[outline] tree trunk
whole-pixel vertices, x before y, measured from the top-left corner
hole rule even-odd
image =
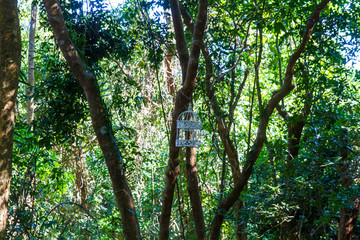
[[[27,122],[29,125],[32,123],[34,116],[34,101],[33,94],[34,96],[35,75],[34,76],[35,66],[34,62],[35,54],[35,42],[36,24],[37,6],[33,1],[32,5],[31,14],[31,18],[29,30],[29,39],[28,60],[28,76],[27,97]]]
[[[166,70],[167,88],[170,95],[175,95],[176,89],[176,87],[174,79],[172,72],[172,66],[171,68],[172,61],[174,56],[171,50],[168,49],[166,52],[165,63],[165,68],[166,66],[165,72]]]
[[[13,147],[13,137],[15,117],[15,111],[18,83],[18,78],[20,70],[21,58],[21,39],[18,15],[17,2],[16,0],[1,0],[0,3],[0,85],[0,142],[0,240],[4,240],[6,236],[6,232],[8,203],[10,191],[11,171],[11,166]]]
[[[81,146],[81,144],[76,143],[74,147],[73,148],[73,152],[75,160],[76,172],[75,176],[76,176],[75,182],[76,192],[76,201],[80,203],[80,205],[86,208],[87,208],[86,201],[88,197],[88,189],[89,191],[88,183],[86,167],[86,163],[85,159],[83,155],[83,146]]]
[[[133,240],[137,239],[141,239],[139,224],[137,218],[134,201],[123,168],[123,163],[120,151],[113,136],[111,124],[107,118],[106,114],[106,110],[102,100],[98,85],[94,75],[88,71],[84,62],[77,51],[75,46],[71,40],[59,4],[56,0],[43,0],[48,17],[49,22],[53,30],[54,35],[63,54],[72,72],[83,89],[85,93],[89,106],[92,123],[94,129],[101,149],[103,153],[110,176],[117,204],[120,210],[125,238]]]
[[[174,50],[172,49],[173,43],[170,43],[166,50],[165,63],[165,68],[167,83],[167,88],[170,95],[174,96],[176,92],[176,87],[172,71],[172,64],[174,56]],[[167,27],[168,31],[171,31],[171,21],[170,12],[168,8],[167,10],[165,10],[167,14],[166,17]]]
[[[330,0],[324,0],[319,3],[307,21],[306,28],[303,38],[300,45],[296,51],[290,58],[287,67],[283,84],[279,90],[275,92],[265,107],[260,116],[257,134],[255,141],[251,149],[247,155],[245,164],[239,178],[230,194],[222,201],[220,203],[213,219],[210,234],[210,239],[219,239],[221,227],[226,213],[235,203],[238,199],[250,176],[254,165],[263,147],[263,145],[266,139],[266,129],[272,112],[282,99],[289,94],[294,87],[292,83],[292,80],[294,73],[295,64],[304,50],[306,45],[310,38],[313,29],[318,20],[319,20],[321,11],[327,4]]]
[[[193,35],[193,40],[191,46],[190,57],[188,51],[184,33],[183,26],[180,14],[179,4],[177,0],[171,0],[169,1],[171,8],[175,34],[177,51],[179,55],[180,63],[182,69],[183,87],[178,91],[176,95],[174,113],[173,111],[172,120],[171,133],[169,147],[169,156],[168,167],[166,173],[166,179],[165,188],[163,194],[161,215],[160,216],[160,226],[159,239],[164,240],[169,238],[169,229],[172,204],[176,180],[179,173],[179,148],[175,146],[176,134],[176,125],[179,114],[187,109],[191,101],[193,92],[195,85],[200,52],[200,43],[203,38],[207,16],[207,0],[200,0],[199,5],[198,13]]]
[[[186,147],[186,170],[187,174],[188,190],[194,219],[197,237],[198,240],[203,240],[206,236],[204,216],[203,213],[201,195],[197,177],[196,156],[196,152],[195,148],[191,147]]]

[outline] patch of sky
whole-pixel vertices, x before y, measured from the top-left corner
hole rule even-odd
[[[120,5],[124,4],[125,0],[107,0],[109,10],[110,9],[114,9]]]
[[[360,70],[360,44],[359,39],[355,38],[353,38],[350,36],[344,36],[346,44],[344,46],[342,50],[342,54],[345,56],[346,60],[347,61],[346,66],[352,68],[359,70]]]
[[[149,8],[149,16],[150,18],[160,22],[161,23],[166,23],[164,11],[164,9],[160,6],[156,4],[155,4]],[[105,1],[107,4],[107,8],[110,10],[116,9],[118,7],[122,5],[127,1],[125,0],[107,0]]]

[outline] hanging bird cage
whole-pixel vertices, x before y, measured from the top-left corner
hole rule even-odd
[[[175,142],[176,147],[199,147],[201,143],[200,138],[199,140],[202,126],[202,123],[198,115],[194,112],[190,110],[189,110],[180,114],[177,119],[177,123],[176,144]]]

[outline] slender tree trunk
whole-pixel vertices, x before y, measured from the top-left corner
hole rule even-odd
[[[202,205],[201,195],[199,187],[197,175],[196,158],[196,152],[195,148],[186,147],[186,168],[187,174],[188,190],[190,198],[195,225],[196,230],[197,238],[199,240],[205,239],[206,233],[205,228],[205,224],[203,212]]]
[[[102,99],[97,82],[94,75],[88,71],[85,64],[77,51],[75,46],[71,40],[69,33],[66,27],[62,12],[59,3],[55,0],[43,0],[48,17],[49,22],[53,30],[54,35],[63,54],[74,75],[84,91],[88,102],[93,126],[101,149],[103,153],[110,176],[117,204],[120,210],[125,238],[131,240],[141,239],[139,224],[137,218],[134,201],[124,172],[122,159],[120,152],[113,135],[111,124],[107,118],[105,106],[103,104]]]
[[[167,88],[170,95],[174,95],[176,92],[176,87],[174,79],[172,72],[172,66],[171,68],[172,61],[174,56],[171,50],[168,49],[166,52],[165,63],[166,70]]]
[[[86,167],[86,162],[83,155],[83,150],[81,145],[80,143],[80,147],[77,143],[74,147],[73,152],[75,160],[76,172],[75,176],[76,176],[75,182],[76,190],[77,201],[84,207],[87,208],[86,204],[85,203],[87,199],[88,195],[88,189],[89,191],[88,184],[87,174]]]
[[[35,41],[36,25],[37,9],[37,5],[33,1],[31,11],[31,16],[29,30],[28,61],[28,84],[26,88],[27,94],[27,116],[26,118],[28,125],[31,125],[34,117],[34,97],[35,73],[34,75],[35,69],[34,59],[35,57]],[[29,175],[29,180],[25,181],[28,183],[27,187],[22,189],[22,193],[19,197],[19,202],[17,211],[20,216],[25,210],[34,210],[34,200],[33,195],[29,190],[35,187],[35,171],[31,171],[31,169],[37,169],[32,167],[32,168],[29,167],[26,175]],[[27,230],[25,229],[24,233],[19,233],[22,238],[26,239],[31,229],[26,226]],[[31,217],[30,222],[33,221]],[[35,165],[36,167],[36,160]]]
[[[173,43],[170,43],[166,50],[165,63],[165,68],[167,83],[167,88],[170,95],[175,95],[176,91],[176,87],[172,71],[172,64],[174,56],[174,50],[172,49]],[[170,12],[168,8],[166,11],[168,13],[166,16],[167,27],[168,31],[171,31],[171,21]]]
[[[18,15],[17,0],[0,0],[0,85],[0,142],[0,240],[4,240],[6,236],[6,231],[8,207],[8,203],[10,191],[11,171],[11,165],[13,149],[13,137],[15,117],[15,111],[18,83],[18,78],[20,70],[21,58],[21,39]]]
[[[35,54],[35,42],[36,24],[37,6],[33,1],[32,5],[31,14],[31,18],[29,30],[29,39],[28,60],[28,76],[27,97],[27,122],[29,125],[32,123],[34,116],[34,100],[33,96],[34,94],[35,76],[34,71],[35,73],[35,66],[34,62]]]
[[[292,83],[292,80],[294,73],[295,64],[304,50],[306,45],[310,38],[313,29],[317,21],[319,20],[321,11],[327,4],[330,0],[324,0],[319,3],[307,21],[306,28],[303,38],[300,45],[296,51],[290,58],[287,67],[283,84],[279,90],[273,94],[273,95],[262,111],[259,121],[258,132],[254,143],[247,155],[245,164],[239,178],[230,194],[222,201],[220,203],[213,219],[210,234],[210,239],[219,239],[221,227],[224,220],[225,215],[238,199],[250,176],[254,165],[263,147],[263,145],[266,139],[266,129],[272,112],[282,99],[289,94],[294,87]]]
[[[170,139],[168,167],[166,173],[166,180],[164,192],[163,191],[162,208],[160,218],[160,226],[159,239],[164,240],[169,238],[169,228],[174,191],[177,177],[179,173],[179,148],[175,146],[176,134],[176,125],[179,114],[187,109],[191,101],[193,92],[195,85],[200,52],[200,43],[203,38],[207,16],[207,0],[200,0],[197,18],[196,20],[190,54],[190,56],[188,51],[186,42],[180,12],[178,0],[171,0],[169,1],[171,8],[175,34],[177,51],[179,55],[180,63],[182,69],[183,87],[176,93],[175,106],[172,118],[171,134]],[[190,185],[193,181],[189,181]]]

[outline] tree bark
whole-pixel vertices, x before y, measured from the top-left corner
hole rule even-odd
[[[192,147],[187,147],[186,150],[186,167],[187,177],[188,189],[194,220],[196,231],[197,239],[201,240],[206,238],[206,233],[204,217],[203,213],[201,195],[197,177],[196,156],[196,150]]]
[[[166,70],[167,88],[170,95],[175,95],[176,91],[176,87],[174,79],[172,72],[172,68],[171,66],[173,58],[174,55],[173,55],[172,51],[168,49],[166,52],[165,62]]]
[[[34,2],[32,3],[31,16],[29,32],[29,38],[28,59],[28,76],[27,97],[27,122],[29,125],[32,123],[34,116],[34,101],[33,94],[34,96],[35,75],[34,76],[35,68],[34,60],[35,56],[35,42],[36,24],[37,6]]]
[[[15,117],[15,111],[18,83],[18,78],[20,70],[21,58],[21,39],[18,15],[17,0],[1,0],[0,3],[0,85],[0,155],[0,240],[4,240],[6,237],[6,232],[8,205],[10,190],[11,174],[11,170],[13,147],[13,137]]]
[[[166,180],[164,192],[163,191],[162,208],[160,218],[160,226],[159,239],[164,240],[169,238],[169,228],[173,198],[176,180],[179,173],[179,148],[175,146],[176,134],[176,125],[177,119],[180,113],[186,110],[191,102],[193,91],[195,86],[200,50],[200,44],[203,38],[207,17],[207,0],[200,0],[197,18],[193,34],[190,55],[189,54],[184,34],[182,22],[180,14],[179,4],[177,0],[171,0],[169,1],[171,9],[175,33],[177,51],[179,55],[180,63],[182,70],[182,76],[184,83],[182,88],[176,93],[175,106],[172,116],[172,120],[171,133],[169,147],[169,156],[168,167],[166,171]]]
[[[112,131],[111,124],[107,118],[106,113],[106,109],[103,103],[97,82],[94,75],[86,69],[86,65],[77,51],[75,46],[71,40],[69,33],[66,27],[62,12],[58,2],[55,0],[43,0],[49,21],[58,44],[72,72],[83,89],[85,93],[89,106],[92,123],[94,129],[101,149],[103,153],[110,176],[117,204],[120,210],[125,238],[133,240],[137,239],[141,239],[139,224],[137,218],[134,202],[123,168],[123,163],[119,148],[116,144]]]
[[[294,69],[296,61],[298,60],[306,45],[310,38],[313,29],[317,21],[319,20],[321,11],[327,4],[330,0],[323,0],[312,13],[307,22],[306,26],[306,30],[304,34],[300,45],[295,53],[293,53],[289,60],[287,67],[283,84],[279,90],[275,92],[265,107],[260,116],[257,134],[255,141],[251,149],[246,156],[246,162],[238,180],[230,193],[219,205],[212,223],[210,234],[210,239],[220,239],[220,234],[221,226],[223,222],[225,215],[238,199],[251,174],[254,165],[263,147],[263,145],[266,139],[266,129],[271,115],[274,109],[283,98],[289,94],[294,87],[292,83],[292,79],[294,74]]]
[[[172,71],[172,64],[174,56],[173,43],[170,43],[166,50],[165,63],[165,68],[167,83],[167,88],[170,95],[174,96],[176,92],[176,87],[175,82]],[[164,11],[169,14],[167,15],[166,16],[167,27],[168,31],[171,31],[171,23],[170,10],[168,9]]]
[[[189,53],[187,47],[187,42],[184,33],[183,25],[182,23],[178,0],[169,0],[172,16],[174,29],[175,31],[176,46],[178,55],[179,56],[180,64],[182,71],[182,77],[183,83],[185,82],[188,63],[189,61]]]
[[[87,201],[89,188],[88,185],[88,180],[86,166],[86,161],[84,157],[83,148],[83,146],[77,142],[75,142],[73,148],[73,154],[75,166],[75,172],[76,180],[75,178],[76,197],[76,201],[80,203],[82,207],[87,208],[86,199]]]

